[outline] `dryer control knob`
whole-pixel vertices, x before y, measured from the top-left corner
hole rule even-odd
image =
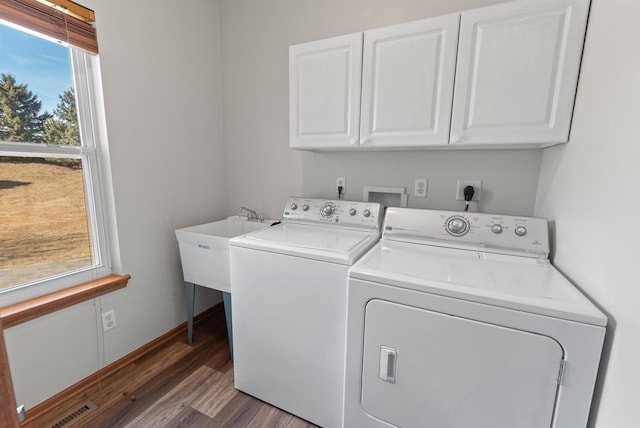
[[[349,214],[352,216],[355,216],[357,212],[356,209],[352,208],[349,210]]]
[[[371,213],[370,210],[364,210],[363,212],[363,216],[366,217],[370,217]]]
[[[309,206],[306,204],[305,203],[302,207],[303,212],[304,211],[308,211],[309,210]]]
[[[290,207],[292,211],[293,209],[294,211],[297,210],[298,206],[296,205],[298,204],[292,203]]]
[[[495,234],[500,234],[503,230],[503,229],[502,225],[498,224],[492,224],[490,228],[491,228],[491,231]]]
[[[516,226],[514,230],[516,235],[519,236],[524,236],[527,234],[527,230],[525,226],[519,225],[521,226]]]

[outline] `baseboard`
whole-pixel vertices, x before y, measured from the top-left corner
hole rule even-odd
[[[85,389],[100,381],[102,379],[112,374],[139,358],[153,351],[181,334],[186,334],[187,327],[187,323],[184,322],[168,332],[128,354],[116,361],[92,374],[78,382],[30,409],[27,409],[26,418],[21,425],[23,427],[29,427],[32,422],[36,421],[51,410],[67,400],[76,393]],[[194,317],[194,325],[202,322],[220,311],[224,311],[224,307],[222,301]]]

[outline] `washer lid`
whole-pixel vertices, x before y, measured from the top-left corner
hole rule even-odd
[[[350,269],[350,277],[451,297],[544,315],[602,326],[606,326],[606,316],[600,311],[551,265],[548,260],[446,248],[387,240],[377,245]]]
[[[375,244],[379,238],[379,232],[347,229],[320,225],[306,225],[291,223],[285,223],[231,239],[230,245],[302,257],[348,265],[353,264],[361,255]]]

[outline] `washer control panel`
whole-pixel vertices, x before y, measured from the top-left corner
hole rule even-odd
[[[286,203],[283,215],[283,219],[287,221],[311,223],[329,223],[333,225],[360,227],[365,227],[369,229],[379,230],[382,222],[383,212],[380,204],[371,202],[363,202],[339,200],[332,200],[290,197]]]
[[[453,216],[448,218],[446,222],[446,229],[448,233],[454,236],[462,236],[466,234],[469,230],[469,223],[467,219],[461,216]]]
[[[383,232],[383,238],[398,240],[430,241],[435,245],[456,248],[467,248],[496,253],[526,255],[541,258],[547,258],[549,253],[548,223],[545,219],[520,216],[498,215],[494,214],[396,208],[391,207],[387,209]]]

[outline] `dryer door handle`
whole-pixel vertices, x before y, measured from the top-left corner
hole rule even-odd
[[[397,382],[396,381],[397,349],[385,346],[381,346],[380,351],[380,361],[379,378],[386,382],[393,383]]]

